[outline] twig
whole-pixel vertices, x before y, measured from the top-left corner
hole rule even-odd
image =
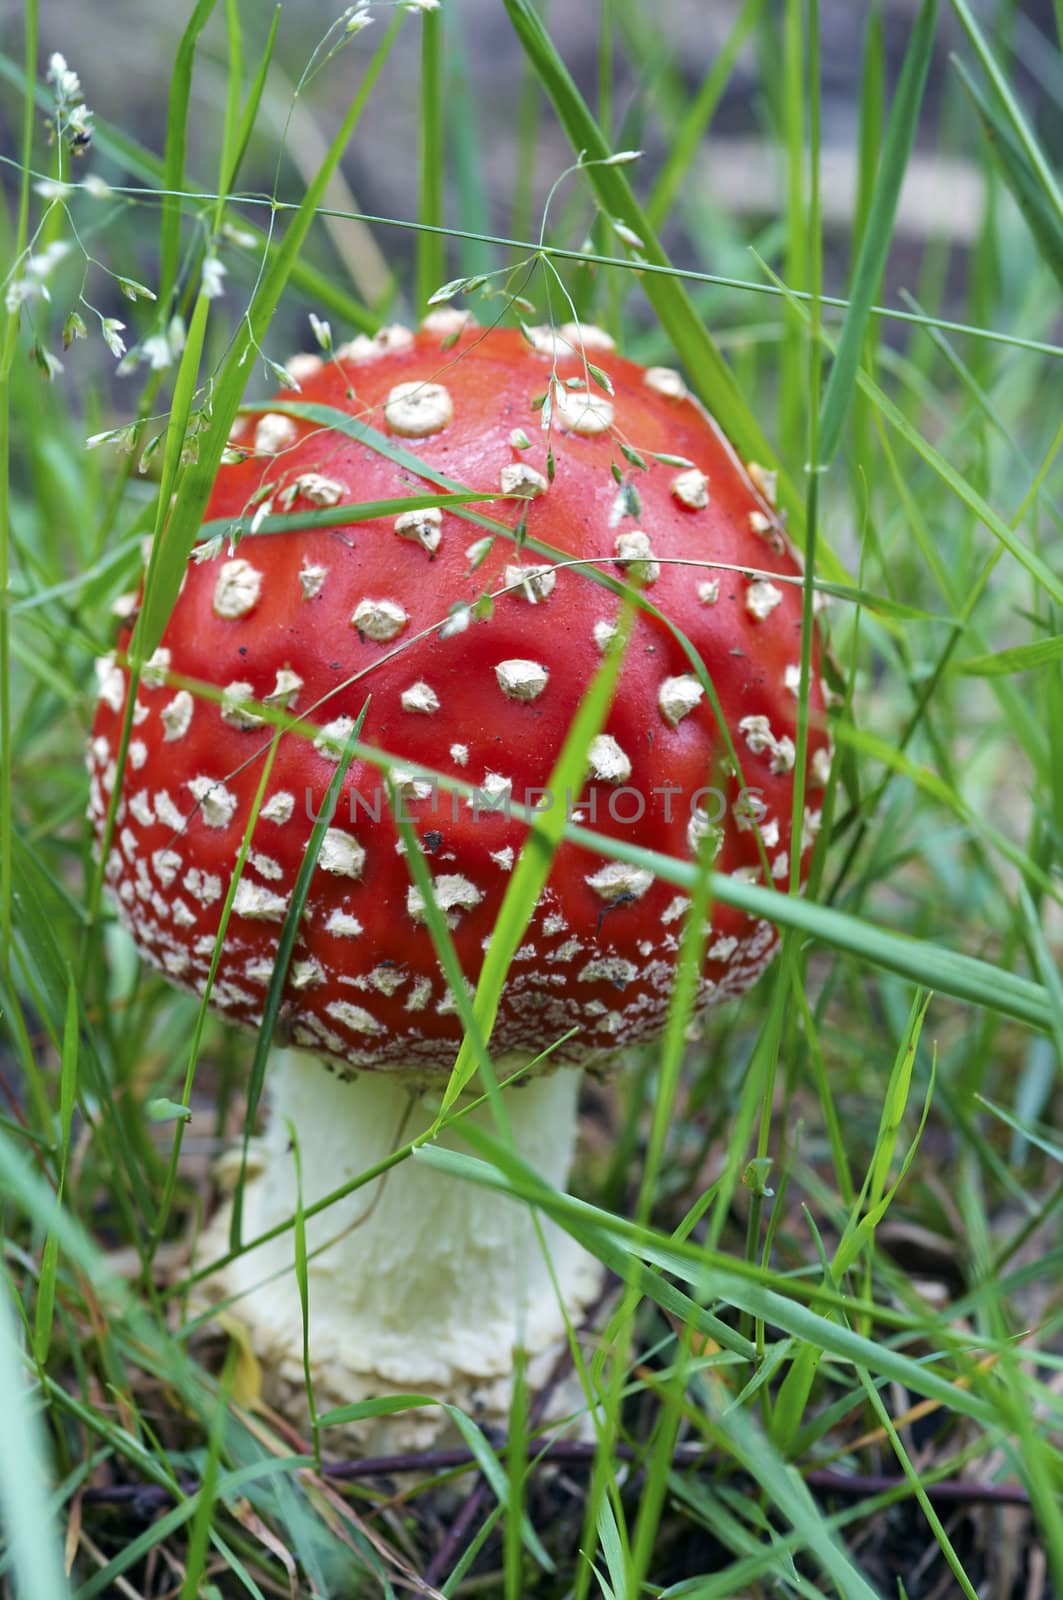
[[[425,1582],[438,1588],[444,1577],[464,1549],[470,1532],[482,1514],[484,1505],[491,1492],[487,1478],[481,1473],[425,1573]],[[542,1420],[553,1394],[568,1374],[572,1364],[571,1352],[567,1343],[556,1360],[546,1381],[529,1408],[529,1424],[533,1429]],[[619,1282],[613,1273],[607,1273],[595,1300],[586,1312],[582,1324],[583,1329],[595,1326],[601,1309]]]
[[[323,1463],[321,1476],[339,1482],[391,1477],[414,1473],[425,1476],[475,1465],[476,1457],[463,1446],[432,1451],[403,1453]],[[966,1507],[988,1505],[1030,1508],[1029,1494],[1021,1485],[989,1483],[971,1479],[946,1479],[925,1487],[930,1502]],[[849,1475],[825,1469],[813,1469],[804,1474],[804,1482],[820,1496],[857,1500],[890,1493],[909,1484],[905,1477],[884,1475]],[[163,1485],[126,1484],[85,1489],[82,1497],[85,1504],[111,1505],[134,1504],[148,1515],[173,1502],[173,1493]],[[576,1467],[589,1465],[594,1459],[596,1447],[592,1442],[560,1439],[537,1444],[531,1466],[546,1463]],[[676,1446],[672,1460],[677,1467],[719,1466],[720,1457],[692,1444]],[[636,1462],[640,1453],[635,1447],[620,1443],[614,1452],[618,1460]],[[191,1496],[199,1486],[196,1479],[182,1480],[181,1490]],[[505,1455],[504,1443],[497,1452]]]

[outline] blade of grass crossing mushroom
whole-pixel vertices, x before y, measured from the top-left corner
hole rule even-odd
[[[656,1235],[644,1230],[637,1231],[646,1260],[640,1259],[629,1243],[635,1225],[620,1217],[576,1201],[565,1207],[571,1197],[543,1187],[536,1173],[519,1161],[504,1142],[494,1138],[482,1128],[466,1124],[463,1135],[471,1147],[480,1152],[481,1160],[430,1143],[416,1148],[413,1156],[460,1179],[476,1182],[544,1209],[608,1269],[681,1321],[692,1325],[722,1348],[751,1362],[755,1357],[755,1347],[730,1326],[667,1281],[657,1269]]]
[[[868,219],[854,269],[848,308],[822,402],[819,457],[822,466],[829,465],[837,451],[853,394],[870,313],[892,241],[894,221],[901,188],[914,143],[934,42],[938,0],[924,0],[912,32],[890,113]]]
[[[337,805],[340,788],[351,762],[369,706],[368,699],[363,706],[347,739],[317,815],[302,859],[282,926],[260,1026],[258,1030],[248,1087],[239,1172],[233,1195],[229,1248],[239,1251],[242,1241],[243,1196],[251,1134],[265,1076],[267,1058],[282,1000],[289,966],[312,877],[324,838]]]
[[[201,525],[200,533],[204,541],[219,535],[236,542],[243,537],[259,537],[291,531],[345,525],[426,508],[454,509],[460,505],[473,505],[506,498],[519,499],[501,495],[497,488],[492,490],[404,496],[382,501],[352,503],[305,512],[269,516],[261,521],[251,535],[252,516],[210,519]]]
[[[1049,998],[1043,986],[988,962],[887,929],[843,911],[713,872],[710,879],[711,897],[784,927],[792,927],[834,948],[944,994],[1013,1016],[1046,1030],[1049,1025]],[[564,837],[602,856],[644,868],[689,893],[697,886],[697,864],[641,847],[565,820],[560,828]],[[420,763],[416,773],[438,784],[441,791],[471,798],[472,787]],[[374,746],[358,745],[354,752],[358,758],[384,771],[403,760]],[[511,814],[536,828],[552,813],[533,813],[515,802]]]
[[[545,789],[552,805],[535,816],[509,880],[477,986],[473,1009],[485,1040],[489,1041],[508,971],[542,893],[565,828],[568,797],[579,793],[585,777],[590,742],[603,726],[610,707],[629,638],[632,620],[631,606],[625,605],[619,614],[615,637],[576,711]],[[476,1053],[471,1039],[465,1036],[441,1103],[445,1113],[476,1071]],[[558,807],[558,797],[565,797],[565,805]]]
[[[1048,1026],[1050,1010],[1044,986],[982,961],[906,935],[898,934],[829,906],[809,904],[802,899],[736,880],[727,874],[712,873],[712,897],[783,926],[796,928],[828,945],[938,991],[1025,1020],[1042,1029]],[[645,868],[681,889],[691,890],[697,880],[694,865],[572,824],[565,828],[566,837],[605,856]]]
[[[163,454],[163,465],[156,506],[154,531],[144,584],[142,605],[129,645],[129,679],[116,763],[119,776],[110,794],[97,863],[87,903],[93,920],[98,916],[106,863],[112,847],[121,792],[121,776],[125,772],[142,663],[157,646],[185,570],[188,551],[182,547],[172,521],[168,522],[173,501],[195,397],[210,303],[202,289],[198,296],[174,386]],[[148,622],[154,610],[155,620]]]
[[[741,761],[706,663],[685,634],[641,593],[589,562],[580,562],[578,568],[588,580],[598,583],[652,617],[672,634],[685,654],[708,699],[727,758],[732,762],[740,783],[744,783]],[[416,456],[367,425],[325,406],[277,402],[271,408],[282,414],[304,417],[359,440],[398,465],[448,490],[465,493],[465,487],[427,465]],[[456,514],[507,539],[515,539],[514,528],[454,502]],[[526,539],[523,546],[562,564],[568,561],[565,553],[539,540]],[[770,872],[765,851],[757,835],[765,876]],[[366,759],[378,762],[378,757],[371,754]]]
[[[1029,1022],[1047,1030],[1050,1015],[1048,995],[1042,985],[984,961],[907,935],[898,934],[843,911],[713,872],[710,881],[711,897],[782,926],[794,928],[832,947],[941,992]],[[602,856],[644,868],[689,893],[697,883],[697,864],[641,847],[570,821],[561,821],[562,836]],[[416,774],[438,784],[441,791],[472,798],[473,787],[420,763]],[[355,755],[384,772],[393,765],[403,765],[402,759],[375,746],[355,745]],[[553,813],[535,813],[514,802],[511,815],[537,828]]]
[[[820,440],[821,429],[822,353],[819,336],[822,320],[823,256],[821,213],[821,80],[819,0],[807,0],[808,65],[805,89],[808,105],[808,202],[809,214],[807,263],[810,300],[807,320],[809,328],[807,386],[805,530],[805,553],[795,748],[794,779],[791,800],[791,838],[801,840],[804,825],[812,652],[815,628],[813,579],[817,562],[822,454]],[[766,1085],[758,1153],[763,1158],[767,1145],[766,1132],[771,1113],[771,1086]],[[789,889],[792,896],[800,893],[800,850],[791,850]],[[794,938],[788,931],[783,938],[782,965],[788,968],[794,961]],[[776,980],[781,993],[786,987],[785,976]]]
[[[213,391],[211,422],[200,442],[196,458],[177,476],[196,379],[209,302],[201,291],[176,382],[155,529],[167,537],[153,541],[142,606],[130,644],[131,680],[117,758],[118,771],[123,773],[130,738],[139,660],[145,659],[156,649],[177,594],[246,380],[244,363],[265,333],[330,178],[354,130],[403,20],[399,11],[370,62],[342,124],[288,228],[280,248],[264,272]],[[89,897],[90,918],[96,920],[102,895],[103,871],[114,832],[120,783],[116,783],[110,798],[99,859]],[[172,508],[170,495],[175,481],[178,486]],[[180,433],[174,425],[183,411]]]
[[[70,974],[61,1063],[58,1174],[55,1203],[57,1214],[62,1210],[65,1189],[77,1084],[79,1032],[78,999],[73,974]],[[58,1233],[54,1225],[47,1230],[39,1270],[33,1334],[33,1355],[39,1367],[43,1367],[47,1359],[52,1334],[59,1249]]]
[[[508,1118],[499,1090],[498,1078],[488,1050],[488,1040],[467,989],[465,976],[444,915],[437,901],[431,875],[416,831],[405,814],[401,797],[396,789],[391,772],[385,767],[384,776],[391,811],[404,848],[404,858],[413,884],[421,897],[424,918],[436,955],[457,1009],[473,1059],[472,1071],[480,1071],[486,1095],[500,1132],[510,1138]],[[436,1136],[442,1124],[438,1122],[420,1138],[425,1139]],[[440,1112],[441,1119],[448,1109],[445,1103]]]
[[[420,1145],[429,1138],[431,1134],[422,1134],[396,1147],[390,1154],[309,1205],[304,1205],[304,1218],[307,1222],[348,1198],[412,1156]],[[163,1291],[161,1299],[184,1297],[194,1285],[228,1265],[241,1251],[231,1251],[225,1255],[213,1258],[208,1264],[189,1270],[179,1282]],[[251,1250],[269,1242],[294,1229],[295,1213],[245,1242],[244,1248]],[[490,1101],[486,1093],[454,1109],[447,1118],[446,1127],[460,1122],[472,1112]],[[527,1077],[527,1071],[549,1056],[557,1046],[553,1043],[528,1064],[512,1074],[498,1086],[502,1089]],[[209,1310],[199,1318],[188,1318],[183,1326],[186,1334],[200,1321],[209,1320]]]
[[[233,905],[247,858],[276,755],[281,733],[277,729],[269,745],[223,904],[205,985],[198,1009],[190,1043],[180,1104],[185,1109],[190,1107],[195,1072],[204,1031],[209,1014],[210,1000],[221,959]],[[176,1186],[186,1119],[179,1117],[176,1122],[173,1141],[152,1237],[153,1253],[161,1242],[169,1217]]]

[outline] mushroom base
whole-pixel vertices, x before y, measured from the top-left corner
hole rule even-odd
[[[565,1316],[575,1319],[601,1288],[601,1266],[555,1225],[541,1217],[542,1245],[529,1209],[431,1167],[414,1156],[314,1217],[307,1224],[310,1368],[317,1411],[394,1393],[417,1392],[456,1404],[483,1424],[504,1427],[512,1395],[513,1352],[519,1346],[528,1356],[527,1379],[532,1389],[544,1381],[565,1340]],[[305,1207],[354,1179],[433,1124],[433,1108],[392,1074],[366,1074],[346,1083],[331,1075],[311,1056],[292,1050],[275,1055],[270,1068],[271,1114],[266,1133],[253,1147],[244,1194],[243,1234],[249,1240],[292,1217],[297,1205],[297,1178],[289,1128],[298,1130]],[[294,1267],[295,1235],[292,1228],[242,1255],[205,1282],[210,1299],[234,1298],[227,1311],[246,1325],[263,1370],[264,1394],[286,1414],[305,1423],[308,1410],[303,1365],[303,1320]],[[517,1154],[554,1187],[565,1187],[574,1151],[579,1070],[562,1069],[505,1093]],[[445,1410],[428,1407],[345,1425],[343,1443],[372,1453],[431,1449],[453,1429]],[[231,1207],[224,1206],[200,1241],[201,1258],[226,1254]],[[468,1114],[477,1124],[495,1127],[486,1105]],[[462,1149],[459,1131],[443,1134],[440,1145]],[[580,1402],[561,1389],[555,1413]]]

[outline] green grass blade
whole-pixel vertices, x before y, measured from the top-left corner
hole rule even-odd
[[[61,1062],[59,1174],[56,1195],[56,1209],[60,1210],[63,1203],[77,1086],[79,1031],[80,1022],[77,993],[72,974],[68,993]],[[39,1366],[43,1367],[47,1359],[52,1334],[59,1246],[57,1231],[52,1227],[48,1232],[42,1254],[35,1311],[33,1346],[34,1356]]]
[[[153,1230],[153,1250],[162,1242],[168,1222],[176,1189],[185,1126],[191,1104],[195,1073],[208,1016],[213,988],[221,960],[234,900],[242,875],[276,755],[280,734],[278,729],[266,752],[258,784],[222,906],[208,973],[192,1031],[181,1097],[177,1105],[177,1123]]]
[[[819,449],[819,462],[828,466],[837,451],[856,382],[868,321],[889,251],[899,195],[915,139],[921,105],[934,44],[938,0],[924,0],[909,43],[890,115],[874,194],[855,267],[848,310],[822,402]]]
[[[1009,676],[1052,665],[1063,659],[1063,635],[1059,634],[1027,645],[1007,648],[981,656],[964,658],[952,664],[951,669],[954,673],[982,677]]]
[[[480,504],[507,498],[496,489],[490,490],[404,496],[382,501],[350,503],[313,511],[271,516],[262,520],[251,536],[252,516],[212,519],[201,524],[199,542],[220,536],[235,543],[246,536],[259,537],[312,528],[337,527],[426,508],[455,509],[459,506]],[[911,609],[901,608],[896,615],[911,619]],[[868,596],[865,603],[873,608],[877,602],[877,596]],[[831,592],[842,593],[844,586],[835,586]],[[927,620],[930,614],[920,614],[919,620]]]
[[[1039,184],[1037,175],[1012,137],[1003,118],[989,103],[974,83],[962,62],[957,60],[955,64],[961,83],[973,103],[998,168],[1029,228],[1045,262],[1063,288],[1063,216]]]
[[[242,1240],[243,1194],[251,1136],[264,1082],[269,1051],[283,998],[288,971],[312,877],[326,832],[335,812],[341,787],[349,767],[370,704],[367,700],[357,718],[338,761],[312,829],[299,869],[281,931],[260,1025],[256,1033],[255,1049],[248,1085],[239,1177],[234,1191],[230,1231],[230,1249],[239,1250]]]
[[[649,219],[635,198],[622,166],[605,165],[613,152],[529,0],[504,0],[507,13],[545,91],[550,97],[573,148],[595,165],[587,165],[586,174],[605,213],[629,226],[643,243],[638,255],[664,272],[644,277],[643,289],[710,411],[724,420],[729,437],[746,457],[770,463],[776,456],[700,316],[680,283],[669,275],[670,263]],[[800,505],[795,500],[790,514],[800,516]]]
[[[1058,604],[1063,604],[1063,583],[1041,557],[1020,539],[1013,528],[989,504],[974,485],[926,438],[903,411],[868,374],[858,370],[857,380],[883,417],[949,488],[952,492],[1000,542]],[[807,312],[794,301],[800,315],[807,318]],[[830,345],[829,337],[824,333],[824,340]]]
[[[669,218],[735,67],[743,46],[760,19],[766,0],[745,0],[725,43],[715,56],[680,124],[670,138],[668,151],[646,205],[646,214],[655,229],[659,229]]]
[[[451,6],[443,11],[445,60],[444,87],[447,141],[453,156],[459,230],[456,241],[458,269],[467,276],[489,273],[499,265],[494,247],[470,235],[484,235],[489,232],[491,213],[485,157],[486,153],[473,81],[470,76],[464,29],[460,8]]]
[[[794,929],[869,963],[942,993],[1022,1019],[1043,1030],[1049,1025],[1050,1009],[1044,986],[965,954],[911,936],[895,933],[859,917],[713,872],[710,882],[711,897],[784,927]],[[574,824],[566,828],[566,837],[607,857],[643,867],[688,893],[694,890],[697,870],[692,864],[603,835]]]
[[[416,271],[416,299],[418,316],[424,316],[431,294],[443,284],[446,276],[443,234],[438,231],[443,224],[444,172],[446,137],[443,106],[443,19],[437,11],[426,11],[420,18],[422,32],[419,137],[420,192],[418,214],[422,226],[417,235]]]
[[[10,1285],[5,1273],[0,1270],[0,1415],[3,1419],[4,1445],[0,1452],[0,1530],[11,1553],[18,1600],[67,1600],[70,1592],[65,1579],[59,1537],[49,1505],[49,1470],[43,1433],[31,1402],[24,1366],[19,1354],[19,1334],[11,1306]]]
[[[780,163],[783,167],[784,217],[783,277],[796,290],[809,292],[810,232],[807,224],[806,153],[811,142],[807,122],[809,105],[806,69],[806,20],[804,0],[782,0],[780,20],[773,18],[761,35],[767,34],[768,48],[776,47],[780,58],[779,83],[775,113],[779,129]],[[806,358],[801,328],[796,318],[787,312],[779,358],[779,433],[786,460],[800,460],[806,448]]]
[[[10,469],[11,444],[12,372],[19,340],[20,311],[4,309],[0,346],[0,975],[8,976],[12,931],[11,872],[11,840],[14,833],[12,712],[12,669],[10,620],[11,492]],[[25,58],[22,91],[21,163],[17,216],[12,243],[15,261],[21,259],[27,246],[33,149],[38,31],[38,0],[28,0],[24,8]]]
[[[237,136],[240,113],[240,95],[243,73],[243,32],[237,0],[224,0],[227,51],[226,72],[226,94],[223,119],[219,168],[219,190],[223,195],[230,186],[229,174],[235,171]]]
[[[215,1503],[232,1381],[238,1350],[235,1341],[230,1341],[220,1380],[216,1406],[209,1431],[201,1483],[197,1496],[196,1508],[190,1532],[188,1550],[179,1600],[197,1600],[204,1580],[208,1548],[215,1511]]]
[[[223,198],[235,183],[257,121],[270,64],[272,60],[281,13],[279,2],[275,7],[263,50],[232,140],[231,147],[227,147],[222,168],[223,176],[219,193]]]
[[[189,109],[195,53],[198,40],[214,8],[216,0],[198,0],[183,33],[175,55],[168,110],[164,167],[162,180],[164,193],[160,231],[160,269],[158,298],[160,314],[165,321],[169,317],[179,272],[182,205],[179,195],[185,186],[185,164]]]
[[[361,84],[326,155],[289,225],[282,244],[269,264],[214,387],[212,422],[200,441],[198,460],[183,471],[165,536],[166,558],[138,620],[136,642],[140,655],[149,656],[157,645],[177,594],[186,561],[193,544],[246,379],[245,360],[267,335],[268,328],[328,183],[356,127],[404,18],[399,12],[366,69]]]
[[[1063,977],[1026,886],[1020,883],[1018,892],[1020,905],[1037,970],[1045,987],[1050,1002],[1052,1036],[1056,1051],[1058,1068],[1063,1071]]]
[[[977,1102],[1026,1141],[1037,1148],[1058,1164],[1063,1165],[1063,1146],[1039,1131],[1028,1122],[983,1095],[977,1095]]]
[[[565,829],[568,796],[579,794],[584,779],[590,743],[605,723],[622,664],[631,620],[629,612],[620,614],[614,642],[587,689],[573,717],[561,750],[544,790],[555,803],[535,816],[508,883],[477,985],[474,1010],[483,1038],[489,1041],[509,969],[544,888]],[[449,1109],[476,1071],[477,1061],[473,1043],[467,1038],[463,1041],[443,1098],[442,1113]],[[567,797],[564,808],[555,804],[559,796]]]
[[[464,1135],[481,1159],[432,1145],[421,1146],[416,1158],[454,1176],[538,1206],[603,1260],[648,1264],[692,1285],[699,1299],[718,1301],[744,1311],[844,1361],[857,1362],[944,1406],[991,1425],[995,1417],[992,1402],[978,1391],[978,1385],[960,1386],[927,1362],[913,1359],[887,1344],[857,1334],[841,1320],[829,1320],[796,1298],[799,1294],[850,1314],[872,1309],[884,1324],[890,1320],[888,1310],[837,1292],[832,1295],[815,1284],[792,1280],[719,1252],[682,1245],[552,1189],[484,1129],[465,1126]],[[949,1348],[966,1375],[971,1339],[950,1341],[945,1330],[940,1330],[940,1349]],[[663,1305],[669,1304],[663,1281],[650,1288],[648,1278],[639,1279],[640,1289]],[[729,1349],[753,1351],[755,1347],[730,1332],[719,1342]],[[706,1328],[706,1316],[699,1306],[695,1326]]]
[[[951,0],[952,7],[975,50],[984,71],[993,89],[1002,113],[1010,124],[1016,142],[1034,174],[1048,204],[1059,222],[1063,223],[1063,196],[1047,159],[1025,118],[1006,80],[989,43],[965,0]]]

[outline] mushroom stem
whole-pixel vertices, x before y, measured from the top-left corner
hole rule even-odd
[[[415,1158],[400,1163],[307,1223],[310,1358],[317,1410],[404,1390],[436,1395],[472,1411],[481,1422],[504,1423],[511,1398],[514,1346],[528,1352],[530,1384],[552,1363],[565,1336],[564,1316],[575,1317],[601,1286],[600,1267],[555,1224],[540,1218],[545,1254],[530,1209],[454,1178]],[[431,1126],[435,1108],[394,1074],[368,1073],[346,1082],[324,1071],[319,1060],[297,1050],[275,1055],[269,1073],[272,1112],[244,1190],[244,1238],[251,1240],[294,1215],[298,1180],[289,1130],[296,1129],[302,1160],[304,1207],[345,1185]],[[287,1410],[304,1386],[302,1317],[294,1268],[295,1232],[289,1228],[275,1239],[245,1252],[208,1281],[211,1295],[237,1297],[230,1312],[248,1325],[269,1393]],[[506,1096],[516,1153],[554,1187],[565,1187],[575,1146],[579,1071],[569,1067],[515,1088]],[[427,1448],[447,1427],[446,1413],[421,1410],[359,1425],[354,1434],[362,1448]],[[207,1259],[227,1249],[230,1208],[225,1206],[203,1240]],[[495,1125],[487,1105],[468,1113],[469,1119],[489,1128]],[[444,1132],[438,1143],[462,1149],[459,1130]]]

